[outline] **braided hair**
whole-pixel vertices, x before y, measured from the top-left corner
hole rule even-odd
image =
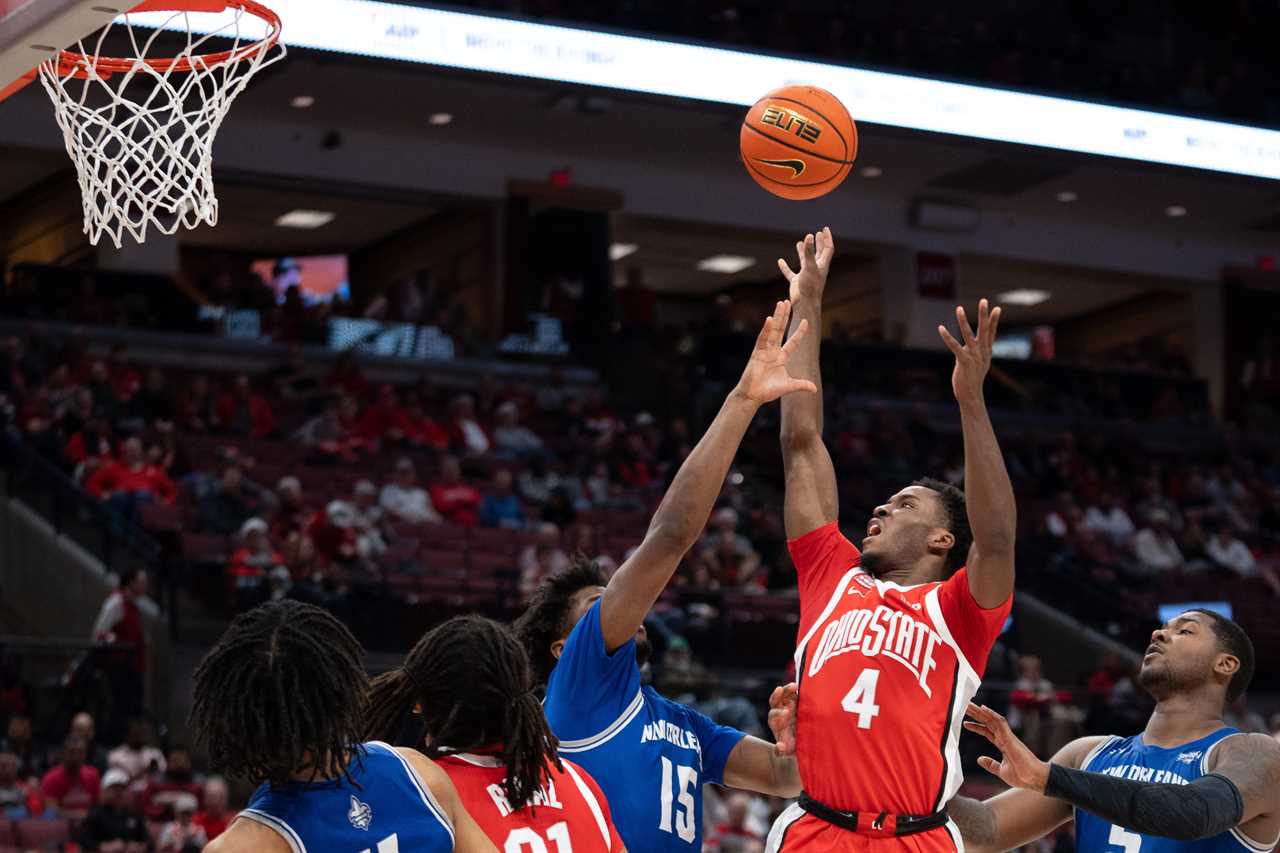
[[[586,587],[605,587],[609,582],[608,574],[595,563],[579,555],[575,557],[568,568],[546,579],[532,594],[527,609],[513,624],[514,631],[527,652],[539,684],[545,684],[557,661],[551,651],[551,644],[567,636],[573,626],[569,621],[573,611],[575,596]]]
[[[365,739],[389,740],[402,730],[411,709],[421,708],[413,739],[432,759],[455,753],[498,748],[507,772],[502,786],[510,806],[516,811],[531,803],[547,776],[547,762],[563,770],[557,751],[558,742],[550,730],[533,687],[527,655],[506,627],[488,618],[474,615],[455,617],[426,633],[409,653],[401,667],[379,676],[372,681],[366,713]]]
[[[361,646],[342,623],[322,608],[287,599],[270,602],[237,616],[194,672],[194,700],[189,720],[198,744],[207,750],[211,766],[217,771],[283,787],[296,773],[310,768],[317,779],[351,778],[347,769],[352,757],[361,760],[360,720],[368,683]]]

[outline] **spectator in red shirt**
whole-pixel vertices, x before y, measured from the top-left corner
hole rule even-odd
[[[87,482],[86,488],[94,496],[105,500],[116,510],[127,517],[134,517],[139,504],[153,500],[171,503],[176,499],[177,491],[172,481],[163,470],[146,462],[142,443],[137,437],[128,439],[121,445],[121,458],[99,468]]]
[[[266,590],[266,578],[272,568],[286,565],[285,558],[273,548],[268,537],[269,527],[263,519],[254,517],[247,520],[240,529],[241,546],[233,552],[229,562],[228,571],[232,597],[240,610],[248,609],[263,600]]]
[[[275,424],[274,413],[266,399],[254,392],[249,377],[245,374],[238,374],[233,389],[220,396],[215,407],[215,414],[219,428],[233,435],[265,438],[273,432]]]
[[[476,488],[462,480],[460,462],[454,457],[446,457],[442,460],[440,477],[430,488],[431,501],[435,508],[447,521],[468,526],[477,525],[479,518],[479,507],[482,501],[482,496]]]
[[[379,442],[384,441],[400,443],[406,440],[406,430],[407,412],[401,405],[393,386],[386,384],[380,386],[377,400],[359,419],[355,432],[367,442]]]
[[[322,566],[343,565],[350,565],[357,561],[357,539],[352,508],[345,502],[336,500],[329,503],[324,512],[316,514],[306,530],[306,535],[314,544],[317,558]]]
[[[228,790],[226,782],[220,777],[212,777],[206,781],[203,790],[203,810],[194,815],[193,822],[204,829],[207,838],[210,842],[223,833],[235,815],[228,811]]]
[[[18,757],[10,752],[0,752],[0,819],[14,821],[38,817],[44,812],[44,800],[38,788],[29,781],[18,777]]]
[[[751,814],[752,796],[744,791],[732,791],[726,795],[726,820],[717,825],[706,841],[705,849],[719,853],[763,853],[765,846],[764,834],[754,824]]]
[[[404,410],[403,422],[401,428],[408,442],[415,445],[433,448],[439,450],[447,450],[449,443],[449,436],[445,428],[427,413],[420,394],[414,392],[409,395],[407,404]]]
[[[41,790],[49,805],[55,808],[60,816],[73,819],[82,819],[98,800],[101,778],[98,770],[85,763],[86,746],[82,738],[71,736],[64,743],[61,762],[45,774],[41,781]]]

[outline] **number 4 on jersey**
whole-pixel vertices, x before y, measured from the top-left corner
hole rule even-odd
[[[846,712],[858,715],[858,727],[862,729],[869,729],[874,718],[879,714],[880,708],[875,703],[875,696],[879,673],[878,669],[867,668],[863,670],[848,693],[842,699],[841,706]]]

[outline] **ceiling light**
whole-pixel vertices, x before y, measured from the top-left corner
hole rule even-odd
[[[321,211],[297,209],[282,215],[275,220],[275,226],[282,227],[304,229],[315,229],[326,225],[336,217],[336,213],[328,211]]]
[[[1073,191],[1061,191],[1056,194],[1057,201],[1064,203],[1068,203],[1077,201],[1078,197],[1077,193]]]
[[[618,261],[632,254],[638,250],[638,245],[630,243],[622,243],[618,242],[611,245],[609,253],[611,261]]]
[[[734,274],[752,266],[756,263],[756,259],[747,256],[729,255],[715,255],[701,260],[697,264],[697,269],[705,271],[729,274]]]
[[[428,119],[429,124],[435,126],[443,126],[452,122],[454,116],[450,113],[444,112],[438,112],[430,115]]]
[[[312,107],[316,100],[314,96],[306,95],[298,95],[293,98],[290,103],[292,107],[299,109],[304,109]]]
[[[1025,306],[1033,306],[1047,301],[1051,296],[1048,291],[1022,288],[998,294],[996,302]]]
[[[1185,216],[1188,212],[1186,207],[1179,205],[1173,205],[1166,207],[1165,212],[1167,216],[1176,218]]]
[[[875,166],[865,166],[858,171],[860,175],[867,178],[875,178],[880,176],[883,174],[883,170],[879,167]]]

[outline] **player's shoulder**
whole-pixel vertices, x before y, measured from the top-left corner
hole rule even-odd
[[[1212,753],[1208,770],[1212,771],[1229,763],[1248,763],[1254,766],[1268,766],[1273,773],[1280,774],[1280,743],[1270,735],[1258,733],[1240,732],[1228,736],[1222,739]]]
[[[225,831],[203,848],[204,853],[289,853],[291,847],[278,832],[262,824],[244,817],[240,817],[233,821]]]
[[[1125,740],[1113,735],[1101,735],[1081,737],[1066,744],[1051,758],[1051,762],[1072,769],[1082,769],[1092,753],[1099,748],[1111,742]]]

